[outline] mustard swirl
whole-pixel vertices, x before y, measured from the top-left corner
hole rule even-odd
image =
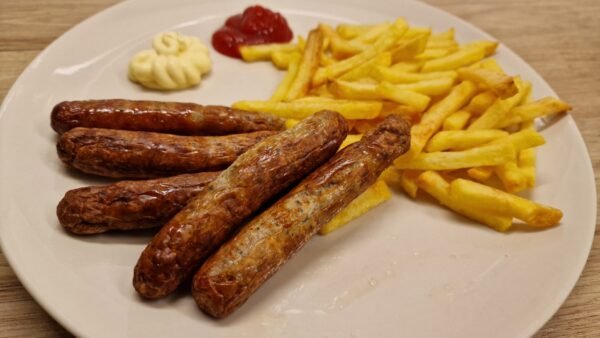
[[[129,63],[128,76],[130,80],[148,88],[160,90],[177,90],[191,87],[200,83],[203,75],[211,70],[212,65],[207,47],[194,37],[186,36],[173,32],[164,32],[154,37],[152,50],[145,50],[136,54]]]

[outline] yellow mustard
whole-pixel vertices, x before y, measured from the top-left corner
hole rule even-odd
[[[177,90],[191,87],[200,83],[203,75],[211,70],[212,64],[209,55],[208,48],[195,37],[185,36],[175,32],[164,32],[154,37],[152,50],[145,50],[136,54],[130,62],[128,70],[128,76],[130,80],[148,88],[162,90]]]

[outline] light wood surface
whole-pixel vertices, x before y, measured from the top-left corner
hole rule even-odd
[[[427,0],[427,2],[465,19],[493,35],[522,57],[545,78],[561,97],[575,107],[572,113],[584,137],[594,166],[597,191],[600,172],[600,0],[533,0],[529,1],[513,0],[496,1],[458,0]],[[60,35],[84,19],[117,2],[117,0],[0,0],[0,101],[4,98],[7,92],[18,76],[37,54]],[[536,336],[545,337],[600,336],[600,237],[596,231],[593,248],[585,269],[574,290],[560,309]],[[21,285],[0,251],[0,337],[63,337],[71,336],[38,305]]]

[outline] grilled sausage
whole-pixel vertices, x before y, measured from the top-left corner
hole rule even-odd
[[[236,158],[258,142],[276,133],[272,131],[262,131],[244,134],[239,134],[223,136],[182,136],[158,133],[91,128],[75,128],[61,135],[57,145],[58,154],[61,160],[68,165],[86,173],[115,178],[144,178],[165,177],[185,173],[221,170],[230,165]]]
[[[138,181],[124,181],[104,186],[84,187],[68,191],[57,206],[57,215],[60,223],[68,231],[74,234],[97,234],[112,230],[126,230],[150,228],[164,225],[180,210],[184,207],[191,198],[203,190],[205,186],[216,178],[219,172],[206,172],[194,174],[185,174],[167,178]]]
[[[258,144],[242,155],[201,192],[197,195],[170,221],[159,232],[141,254],[134,271],[133,286],[142,297],[153,299],[163,297],[175,290],[182,280],[194,272],[206,257],[224,241],[237,226],[266,202],[278,193],[306,175],[330,158],[336,151],[347,134],[347,125],[341,114],[324,110],[302,121],[293,128],[271,137]]]
[[[242,304],[323,226],[328,222],[343,208],[372,184],[383,170],[391,164],[394,159],[408,150],[410,139],[409,127],[400,117],[390,116],[369,132],[360,141],[345,148],[301,182],[296,187],[268,209],[246,225],[203,264],[193,279],[192,293],[199,308],[215,318],[225,317]]]
[[[105,100],[67,101],[57,104],[53,109],[51,115],[51,126],[57,133],[61,134],[76,127],[100,128],[158,132],[185,135],[220,135],[267,130],[284,130],[284,119],[270,114],[249,112],[222,106],[204,106],[192,103],[148,101],[138,101],[118,99]]]

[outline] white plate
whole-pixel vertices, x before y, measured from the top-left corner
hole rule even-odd
[[[51,315],[76,335],[104,337],[153,337],[176,336],[232,337],[327,337],[464,336],[511,337],[531,335],[556,311],[572,289],[588,256],[596,219],[596,196],[593,174],[586,148],[572,118],[567,117],[543,132],[548,144],[539,151],[539,186],[530,194],[533,199],[561,208],[566,213],[561,226],[541,232],[517,231],[502,235],[425,202],[415,202],[399,196],[331,236],[315,238],[240,309],[226,320],[216,321],[202,315],[186,292],[164,301],[142,302],[131,288],[132,268],[150,235],[117,234],[82,238],[65,235],[55,217],[55,206],[68,189],[99,182],[85,176],[67,172],[55,154],[56,137],[49,125],[49,113],[53,105],[62,100],[101,98],[124,98],[195,101],[200,103],[229,104],[235,100],[267,98],[283,75],[267,63],[246,64],[212,52],[214,72],[200,88],[167,94],[141,90],[126,79],[126,63],[135,52],[149,46],[153,34],[170,29],[202,37],[205,42],[226,17],[244,9],[251,1],[152,0],[124,2],[89,19],[59,38],[34,60],[11,89],[0,111],[0,186],[1,244],[9,262],[29,292]],[[304,34],[319,22],[377,22],[403,15],[413,25],[432,26],[437,32],[454,26],[459,41],[492,38],[463,21],[424,4],[406,1],[268,1],[263,5],[283,12],[296,33]],[[500,46],[497,58],[510,74],[519,74],[534,83],[534,98],[555,94],[539,75],[505,46]]]

